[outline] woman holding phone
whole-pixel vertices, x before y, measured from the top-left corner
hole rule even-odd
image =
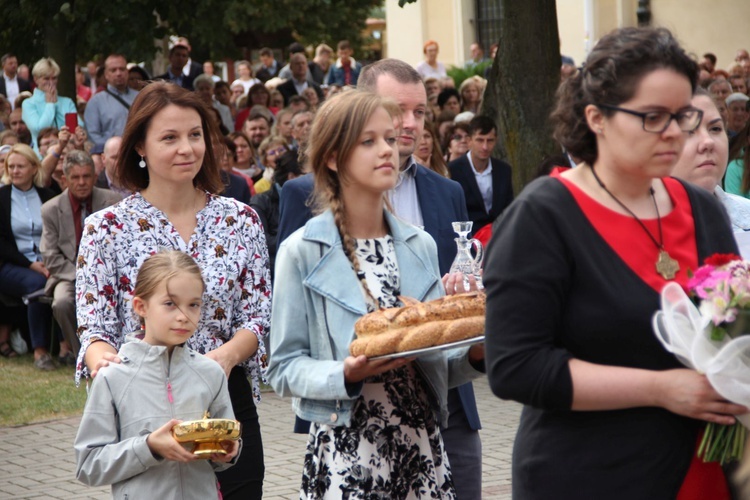
[[[24,101],[22,107],[22,118],[31,133],[33,150],[38,150],[37,135],[45,127],[55,127],[59,129],[72,122],[71,118],[66,118],[66,114],[74,114],[77,118],[77,112],[75,104],[70,98],[59,96],[57,92],[57,85],[60,69],[57,63],[51,58],[42,58],[33,66],[32,73],[36,86],[32,96]],[[74,133],[76,127],[69,129]]]

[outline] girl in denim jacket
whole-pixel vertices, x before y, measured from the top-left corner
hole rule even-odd
[[[369,310],[400,305],[398,295],[408,295],[424,301],[444,294],[439,275],[435,242],[424,232],[397,219],[386,210],[384,194],[395,187],[400,177],[397,144],[399,111],[393,104],[369,93],[354,91],[337,96],[322,106],[313,123],[307,157],[315,176],[317,206],[324,211],[283,242],[279,250],[276,268],[277,279],[272,309],[273,333],[270,337],[268,380],[279,394],[292,397],[297,416],[312,421],[304,466],[300,498],[355,498],[375,496],[387,498],[455,498],[450,469],[438,426],[447,416],[445,401],[448,388],[480,375],[468,362],[468,348],[432,354],[419,358],[369,360],[364,356],[354,357],[348,354],[355,321]]]

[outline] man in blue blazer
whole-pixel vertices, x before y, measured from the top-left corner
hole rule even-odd
[[[510,165],[503,161],[490,156],[497,141],[497,127],[491,118],[484,116],[476,116],[470,121],[469,128],[470,135],[468,152],[448,165],[451,178],[460,184],[464,193],[469,220],[473,221],[472,235],[484,226],[492,223],[513,200],[513,191]]]
[[[394,212],[401,219],[423,228],[437,243],[440,273],[448,273],[457,250],[452,222],[469,220],[462,189],[458,183],[443,177],[417,163],[412,156],[418,138],[422,135],[427,104],[426,90],[419,74],[409,64],[393,59],[385,59],[364,67],[358,80],[358,88],[394,99],[402,109],[402,130],[398,139],[401,174],[397,186],[389,195]],[[472,384],[468,383],[448,392],[449,426],[441,431],[450,462],[458,499],[481,499],[481,441],[479,435],[480,424]],[[313,189],[313,174],[308,174],[285,183],[280,195],[280,218],[278,236],[279,244],[294,231],[303,226],[311,216],[310,199]],[[302,430],[298,421],[294,431]]]

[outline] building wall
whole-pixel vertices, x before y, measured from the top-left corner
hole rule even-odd
[[[423,60],[423,44],[428,40],[435,40],[441,49],[437,59],[447,65],[462,65],[469,56],[469,46],[474,40],[474,27],[472,23],[474,12],[473,0],[422,0],[406,5],[402,8],[398,6],[398,0],[386,0],[386,21],[387,27],[386,40],[387,52],[384,57],[398,58],[414,66]]]
[[[557,0],[557,7],[558,27],[561,45],[560,49],[562,54],[566,55],[573,58],[576,64],[580,65],[585,56],[592,34],[589,33],[586,25],[585,12],[585,2],[578,0]]]
[[[673,31],[685,48],[699,57],[706,52],[711,52],[717,55],[717,68],[727,69],[733,64],[737,49],[742,48],[750,50],[750,0],[716,0],[712,1],[698,0],[651,0],[652,24],[666,27]]]
[[[474,8],[475,0],[419,0],[400,9],[397,0],[386,0],[386,8],[388,57],[395,57],[414,65],[421,61],[423,43],[429,39],[436,40],[440,46],[439,60],[447,65],[462,66],[469,57],[469,45],[475,40]],[[750,0],[651,0],[652,25],[666,27],[672,30],[687,50],[699,56],[708,50],[718,56],[718,67],[726,69],[733,62],[737,48],[750,48]],[[637,25],[638,0],[557,0],[557,12],[562,54],[571,56],[580,66],[590,49],[602,35],[618,27]]]

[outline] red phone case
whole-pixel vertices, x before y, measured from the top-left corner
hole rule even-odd
[[[65,125],[69,128],[70,133],[74,133],[78,125],[78,118],[77,113],[65,113]]]

